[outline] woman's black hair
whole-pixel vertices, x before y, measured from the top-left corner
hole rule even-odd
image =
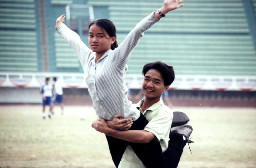
[[[111,21],[107,19],[98,19],[96,20],[91,23],[90,22],[89,28],[89,30],[91,26],[95,24],[100,27],[104,29],[108,34],[110,37],[114,37],[115,36],[116,38],[116,28],[112,21]],[[118,47],[118,45],[117,40],[111,45],[111,49],[113,50]]]
[[[149,63],[145,65],[144,66],[142,72],[142,73],[145,77],[145,74],[151,69],[155,69],[160,72],[164,80],[164,85],[167,86],[171,85],[175,78],[175,75],[173,67],[166,64],[160,61],[157,62]]]

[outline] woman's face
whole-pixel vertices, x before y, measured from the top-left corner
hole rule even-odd
[[[92,51],[97,53],[98,54],[102,54],[102,55],[111,48],[111,45],[115,42],[116,38],[117,37],[110,37],[106,31],[102,28],[98,26],[95,24],[93,24],[89,29],[89,37],[88,39],[89,45]]]

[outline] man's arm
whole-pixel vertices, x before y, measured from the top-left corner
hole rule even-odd
[[[44,86],[44,85],[40,87],[40,95],[43,97],[41,98],[45,100],[44,91],[44,87],[43,89]]]
[[[46,98],[43,93],[40,93],[42,97],[43,100],[47,99]]]
[[[93,122],[92,127],[96,129],[96,130],[109,136],[111,136],[118,139],[122,139],[122,140],[134,143],[149,143],[155,136],[154,134],[148,131],[144,130],[132,130],[122,131],[113,129],[108,126],[107,122],[103,119],[99,118],[99,119]]]

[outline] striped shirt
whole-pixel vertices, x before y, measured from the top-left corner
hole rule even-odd
[[[151,14],[139,22],[131,32],[127,36],[121,44],[117,48],[113,50],[108,50],[96,63],[95,60],[96,54],[83,43],[77,33],[74,32],[68,28],[65,24],[61,24],[58,28],[58,32],[69,44],[73,48],[79,59],[84,71],[86,81],[88,88],[89,93],[92,99],[94,108],[98,116],[106,120],[112,120],[115,115],[120,114],[124,115],[125,118],[131,118],[134,120],[139,119],[140,113],[132,104],[127,97],[127,90],[125,80],[126,68],[125,68],[128,61],[129,56],[132,50],[136,45],[138,41],[143,34],[143,32],[150,28],[150,27],[159,20],[153,16],[155,15],[152,12]]]

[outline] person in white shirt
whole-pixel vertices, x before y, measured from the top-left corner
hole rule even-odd
[[[156,23],[170,11],[174,10],[183,6],[183,0],[165,0],[163,6],[158,10],[150,14],[136,25],[127,36],[122,43],[118,46],[116,39],[116,30],[114,25],[109,19],[100,19],[96,20],[89,25],[89,36],[88,41],[90,49],[83,43],[77,33],[71,30],[63,23],[64,21],[65,15],[61,15],[56,21],[56,25],[55,27],[58,32],[69,44],[73,48],[79,59],[84,71],[89,93],[92,99],[94,108],[98,116],[106,120],[112,120],[116,114],[122,114],[126,119],[131,118],[133,122],[131,129],[143,129],[148,122],[143,115],[141,115],[139,110],[136,109],[128,99],[127,94],[127,89],[125,80],[126,68],[129,57],[131,52],[145,31],[149,29],[152,25]],[[120,147],[120,151],[112,151],[111,148],[115,141],[112,137],[107,136],[108,141],[112,158],[116,166],[118,166],[123,153],[127,145]],[[148,166],[146,167],[154,167],[154,164],[147,164],[148,159],[144,159],[142,162]],[[154,160],[156,163],[161,161]],[[160,148],[159,144],[155,144]],[[117,138],[116,141],[120,141]]]
[[[49,106],[49,111],[48,116],[50,119],[53,113],[52,111],[53,109],[53,104],[52,100],[53,92],[53,87],[51,83],[50,85],[50,79],[51,78],[47,77],[45,79],[45,84],[43,84],[40,88],[40,93],[42,97],[42,105],[43,119],[47,118],[46,117],[45,110],[46,106]]]
[[[58,79],[57,81],[57,77],[53,77],[53,80],[54,84],[53,82],[54,94],[55,92],[54,97],[54,105],[57,104],[59,104],[61,108],[61,114],[64,115],[64,107],[63,92],[63,85],[61,81]]]

